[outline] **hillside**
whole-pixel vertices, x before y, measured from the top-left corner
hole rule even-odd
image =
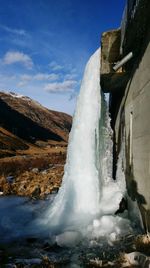
[[[34,143],[39,140],[46,141],[48,140],[60,142],[62,141],[67,142],[72,120],[71,116],[64,113],[49,110],[38,103],[27,97],[22,96],[12,93],[8,93],[0,92],[0,126],[6,129],[20,138],[30,142]]]
[[[9,156],[13,156],[16,155],[18,149],[19,150],[26,151],[29,147],[29,145],[25,142],[10,132],[5,129],[6,128],[0,127],[0,158]]]
[[[0,169],[0,191],[7,194],[32,195],[38,187],[42,196],[46,193],[50,192],[54,189],[59,187],[60,185],[63,174],[63,170],[66,157],[66,151],[69,133],[70,129],[71,129],[72,117],[64,113],[49,110],[33,100],[27,97],[17,95],[13,93],[8,93],[0,92]],[[13,176],[13,184],[8,181],[8,176]]]

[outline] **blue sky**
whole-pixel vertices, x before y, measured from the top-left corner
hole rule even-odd
[[[90,56],[100,45],[100,37],[102,32],[119,27],[123,11],[125,4],[125,0],[28,0],[0,0],[0,42],[1,46],[0,53],[0,90],[5,90],[10,91],[31,97],[50,109],[58,110],[73,114],[77,94],[78,94],[85,65]]]

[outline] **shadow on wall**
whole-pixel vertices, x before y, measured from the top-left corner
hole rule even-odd
[[[128,193],[130,197],[133,201],[137,201],[138,206],[140,210],[142,217],[144,228],[147,233],[150,228],[150,210],[146,210],[144,206],[145,205],[147,204],[145,197],[139,192],[137,181],[135,180],[133,166],[133,153],[131,157],[130,156],[130,146],[131,148],[130,139],[130,131],[129,129],[128,137],[126,137],[126,132],[125,135],[125,149],[126,167],[125,173],[126,181],[127,185]]]
[[[125,172],[128,191],[129,195],[134,202],[136,200],[139,206],[145,205],[146,203],[145,197],[138,192],[138,185],[134,177],[133,164],[133,154],[131,158],[131,164],[130,161],[130,146],[131,148],[130,139],[130,129],[129,132],[127,139],[125,136],[125,140],[128,142],[125,142],[125,152],[126,164],[126,168]]]
[[[115,61],[119,61],[120,59],[120,55],[119,54],[121,53],[119,53],[120,47],[121,34],[121,32],[113,43],[110,50],[108,57],[108,62],[113,65],[110,67],[113,67],[113,66]],[[112,69],[113,73],[114,72],[113,68]],[[118,55],[119,55],[119,57],[117,57]]]
[[[131,164],[129,160],[130,160],[130,132],[129,132],[127,140],[126,149],[125,147],[126,157],[126,173],[125,171],[126,176],[126,180],[128,193],[132,200],[134,201],[136,200],[138,204],[142,217],[143,221],[144,229],[147,234],[150,229],[150,210],[146,210],[144,206],[144,205],[148,204],[147,203],[144,196],[143,195],[139,193],[138,186],[134,176],[133,163],[133,154],[132,157]]]

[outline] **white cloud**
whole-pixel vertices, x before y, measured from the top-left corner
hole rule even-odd
[[[17,85],[18,87],[22,87],[26,86],[27,82],[25,81],[20,81]]]
[[[55,81],[59,79],[59,75],[54,73],[49,74],[47,73],[38,73],[34,75],[23,74],[18,77],[20,80],[18,84],[20,86],[24,86],[28,84],[29,82],[40,81],[38,82],[47,81]]]
[[[0,81],[6,81],[7,82],[9,80],[15,80],[16,79],[16,75],[0,74]]]
[[[24,74],[20,76],[20,79],[25,82],[28,82],[32,80],[32,76],[27,74]]]
[[[51,70],[56,71],[62,70],[63,68],[63,66],[62,66],[56,62],[54,61],[52,61],[49,65],[49,68],[50,66]]]
[[[45,85],[44,89],[49,92],[52,93],[58,93],[69,92],[73,92],[77,83],[77,81],[73,80],[65,80],[67,81],[53,83],[49,83]]]
[[[18,51],[13,51],[11,52],[12,51],[8,52],[4,55],[3,62],[4,64],[8,65],[16,63],[20,63],[24,65],[26,68],[31,69],[33,67],[33,63],[32,59],[28,55]]]
[[[54,73],[49,74],[45,73],[39,73],[35,75],[34,74],[33,79],[36,80],[40,81],[47,80],[54,81],[59,79],[59,75]]]
[[[72,73],[70,74],[66,74],[65,77],[66,80],[71,80],[77,77],[77,74],[76,73]]]
[[[19,29],[11,28],[5,25],[0,25],[0,28],[9,33],[22,36],[26,36],[27,34],[25,30],[21,29]]]

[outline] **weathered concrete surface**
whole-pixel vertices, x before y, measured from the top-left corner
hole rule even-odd
[[[123,56],[127,55],[129,52],[134,50],[134,54],[137,58],[147,34],[147,28],[149,20],[150,12],[149,8],[150,2],[149,0],[128,0],[127,2],[126,13],[124,19],[125,25],[125,29],[121,29],[121,34],[123,38],[122,43],[122,51]]]
[[[101,75],[105,74],[114,73],[113,68],[114,62],[118,61],[119,59],[120,43],[121,33],[120,29],[116,29],[118,30],[114,30],[106,32],[103,33],[101,39],[101,52],[102,50],[101,57]]]
[[[120,47],[121,33],[120,29],[116,29],[118,30],[114,30],[106,32],[105,31],[102,35],[101,42],[101,85],[103,89],[104,92],[116,91],[117,90],[121,87],[125,86],[127,82],[127,73],[124,72],[121,67],[116,73],[113,69],[113,65],[120,60]]]
[[[148,17],[147,23],[148,21],[147,29],[142,44],[140,38],[140,45],[141,45],[139,54],[134,59],[128,68],[130,68],[131,72],[130,78],[126,87],[125,92],[117,113],[116,119],[114,121],[114,126],[116,138],[116,142],[117,154],[119,153],[123,139],[123,136],[125,136],[125,159],[123,159],[123,163],[125,170],[128,192],[132,200],[137,200],[139,206],[141,211],[144,224],[145,228],[150,230],[150,26],[150,20]],[[146,14],[150,14],[150,5],[148,4],[147,8],[149,8],[149,13],[147,12]],[[130,38],[130,47],[131,45],[131,36]],[[127,39],[125,44],[128,44]]]
[[[128,193],[132,200],[137,200],[139,207],[140,208],[145,229],[150,231],[150,14],[150,1],[148,0],[127,1],[128,2],[126,17],[126,29],[124,29],[124,35],[122,39],[121,48],[122,58],[132,50],[134,56],[124,67],[125,74],[128,74],[126,86],[119,84],[117,89],[110,80],[110,89],[111,95],[110,110],[112,117],[112,126],[114,130],[114,178],[115,176],[117,159],[122,146],[125,146],[125,156],[122,160],[126,178]],[[108,72],[107,77],[111,76],[112,72],[112,68],[101,68],[101,79],[105,73]],[[108,38],[108,44],[105,43],[105,46],[108,46],[108,54],[110,44]],[[104,59],[103,52],[102,54],[102,62]],[[109,55],[107,55],[106,61],[109,59]],[[105,82],[102,86],[102,88],[107,84]],[[104,67],[108,65],[105,63]]]

